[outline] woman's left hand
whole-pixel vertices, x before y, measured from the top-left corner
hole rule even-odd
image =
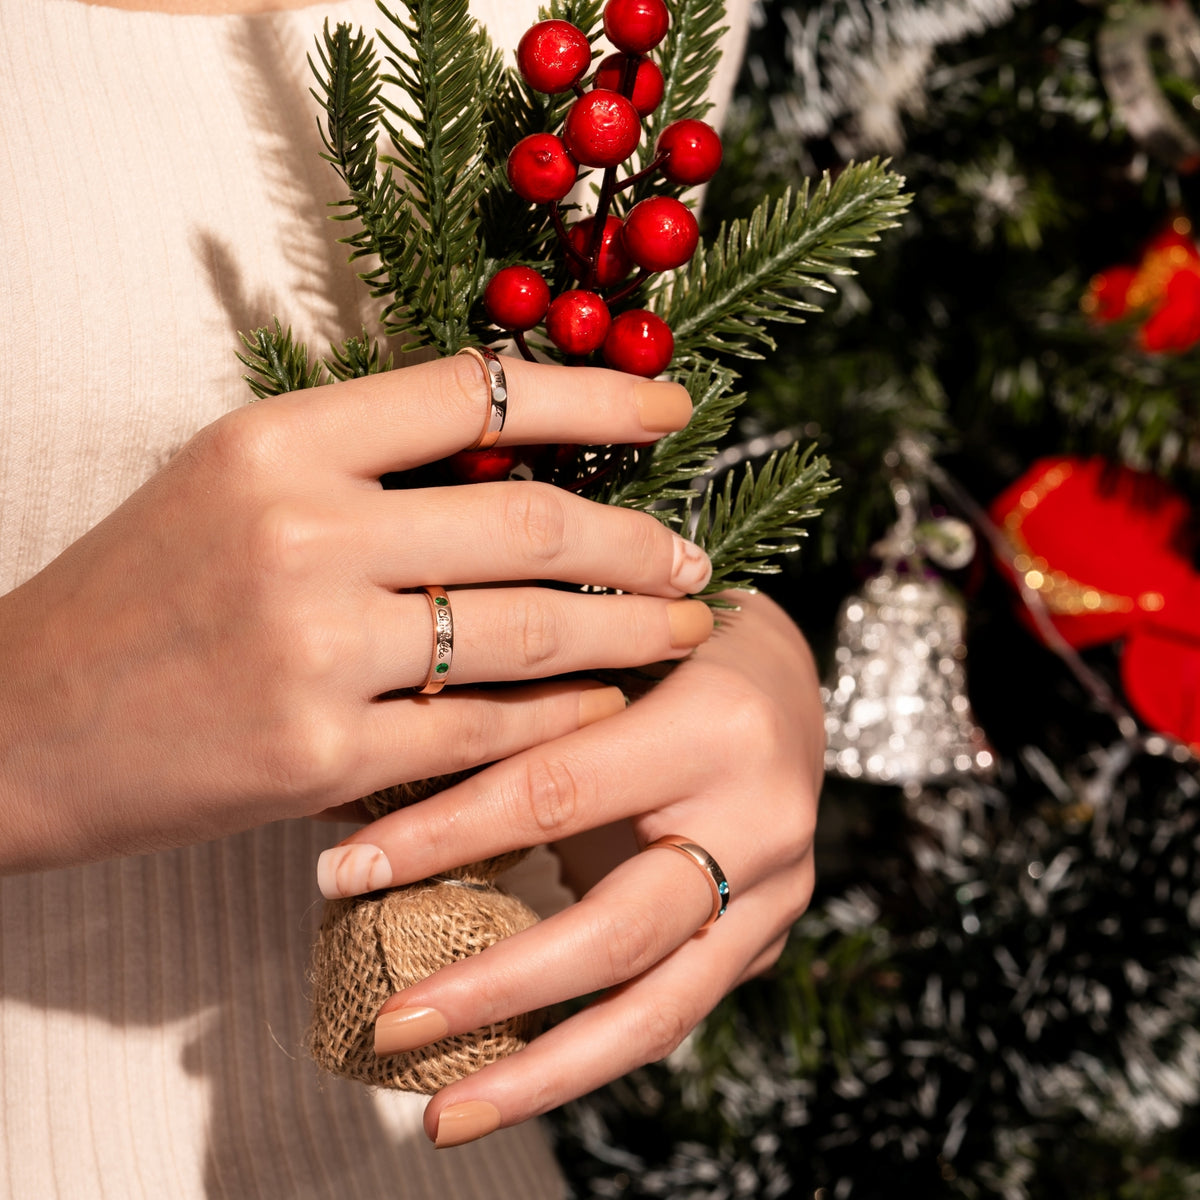
[[[773,964],[814,889],[812,843],[822,771],[824,732],[814,665],[804,638],[783,611],[763,595],[736,593],[739,612],[721,613],[719,630],[655,688],[617,715],[493,765],[447,791],[368,825],[324,856],[322,879],[330,890],[338,857],[350,846],[378,847],[389,858],[394,886],[517,848],[552,842],[628,819],[641,847],[672,833],[704,847],[722,867],[732,890],[727,913],[700,933],[713,908],[713,892],[703,869],[675,851],[634,854],[611,870],[574,905],[472,957],[450,965],[388,1001],[376,1030],[380,1049],[407,1049],[580,996],[602,991],[601,998],[532,1041],[525,1049],[443,1089],[426,1108],[425,1129],[439,1146],[455,1145],[536,1116],[671,1052],[729,990]]]

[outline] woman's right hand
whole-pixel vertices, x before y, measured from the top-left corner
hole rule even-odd
[[[706,606],[682,598],[707,584],[706,556],[648,515],[598,504],[540,483],[514,482],[385,491],[379,476],[445,458],[476,440],[488,395],[478,363],[463,356],[250,404],[200,431],[164,469],[36,576],[0,600],[0,870],[40,869],[212,838],[280,818],[312,815],[392,784],[479,765],[571,731],[622,706],[620,693],[579,682],[527,683],[499,690],[452,686],[438,696],[386,695],[424,682],[434,639],[424,584],[449,588],[456,622],[452,684],[537,679],[566,672],[635,665],[685,654],[712,630]],[[607,371],[505,360],[511,404],[500,444],[645,442],[686,424],[691,408],[684,388]],[[586,595],[521,584],[534,578],[603,585],[631,595]]]

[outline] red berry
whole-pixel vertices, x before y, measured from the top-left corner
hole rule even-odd
[[[585,165],[604,168],[616,166],[632,154],[640,138],[641,128],[638,114],[630,101],[618,93],[606,90],[596,90],[584,94],[573,103],[565,118],[564,139],[568,150],[577,161]]]
[[[484,292],[484,306],[492,320],[504,330],[521,331],[533,328],[542,320],[550,302],[550,289],[540,273],[528,266],[515,265],[503,268],[492,277]]]
[[[674,340],[670,328],[662,319],[646,310],[637,309],[624,312],[614,318],[603,348],[604,358],[612,368],[647,377],[653,377],[661,373],[670,362],[674,349]]]
[[[699,238],[698,224],[690,210],[680,201],[670,197],[655,196],[645,199],[634,206],[627,215],[622,233],[625,250],[634,263],[645,270],[660,271],[672,269],[686,263],[694,254]]]
[[[445,460],[450,471],[457,480],[464,483],[490,482],[508,479],[521,462],[522,448],[495,447],[484,450],[463,450]]]
[[[668,180],[677,184],[694,185],[706,182],[715,174],[721,163],[723,155],[722,143],[716,130],[704,122],[694,119],[683,119],[670,124],[657,139],[656,154],[666,157],[660,168]]]
[[[664,94],[665,84],[662,72],[654,62],[647,58],[640,56],[630,99],[639,116],[646,116],[653,112],[661,102]],[[592,80],[593,88],[620,91],[626,63],[630,55],[614,54],[603,58]]]
[[[610,287],[624,280],[629,274],[633,265],[625,250],[620,235],[623,223],[618,217],[610,215],[606,218],[597,261],[595,284],[601,287]],[[568,235],[571,246],[586,257],[590,254],[595,218],[588,217],[571,225]],[[567,265],[572,275],[577,278],[583,278],[586,269],[572,256],[567,255]]]
[[[545,322],[547,335],[561,351],[568,355],[581,356],[589,354],[603,345],[611,323],[608,307],[600,296],[593,292],[574,288],[562,293],[552,301],[547,312]]]
[[[510,183],[517,194],[528,201],[538,204],[556,202],[566,196],[575,182],[577,175],[577,165],[568,154],[565,146],[558,137],[550,133],[535,133],[524,138],[511,150],[507,162],[507,173]]]
[[[616,48],[627,53],[643,54],[657,46],[665,36],[669,25],[669,14],[664,0],[608,0],[603,12],[603,22],[605,33]]]
[[[591,49],[586,35],[574,25],[564,20],[546,20],[531,26],[522,37],[517,47],[517,61],[520,72],[531,88],[546,93],[555,94],[570,90],[586,71],[591,61]]]

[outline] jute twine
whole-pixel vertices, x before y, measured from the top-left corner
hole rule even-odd
[[[494,886],[495,877],[524,857],[525,851],[517,851],[401,888],[328,902],[312,957],[310,973],[313,1009],[308,1041],[311,1054],[320,1066],[338,1075],[372,1085],[429,1094],[523,1047],[537,1031],[538,1015],[526,1014],[408,1052],[380,1057],[374,1053],[374,1022],[384,1001],[451,962],[473,954],[537,922],[537,916],[524,902]],[[424,798],[456,781],[452,777],[386,789],[363,801],[373,817]]]

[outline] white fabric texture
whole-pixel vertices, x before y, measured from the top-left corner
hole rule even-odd
[[[234,355],[238,334],[278,316],[317,347],[357,330],[372,306],[347,264],[326,206],[340,190],[320,151],[306,58],[326,17],[375,28],[381,18],[372,0],[358,0],[254,17],[170,16],[93,7],[70,0],[0,0],[0,592],[20,584],[119,504],[202,426],[250,398]],[[424,1098],[381,1093],[320,1074],[303,1052],[306,964],[321,905],[315,882],[315,857],[346,831],[327,824],[295,820],[182,850],[0,880],[0,1194],[21,1200],[371,1198],[558,1197],[563,1185],[535,1122],[451,1151],[435,1152],[419,1130]],[[536,17],[538,0],[474,0],[473,12],[509,48]],[[564,902],[547,852],[523,869],[523,894],[546,910]],[[730,45],[713,99],[729,98],[741,37]]]

